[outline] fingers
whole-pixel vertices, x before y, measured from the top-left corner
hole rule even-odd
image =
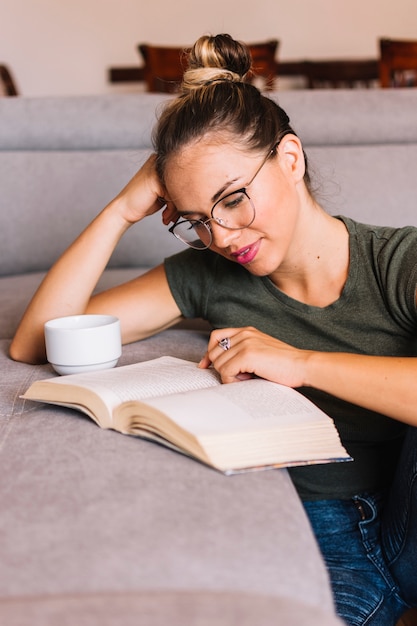
[[[140,174],[142,170],[147,178],[154,196],[153,206],[151,212],[162,211],[162,221],[165,226],[175,222],[180,218],[174,203],[169,198],[167,191],[164,187],[159,178],[156,171],[155,162],[156,155],[152,154],[144,164],[137,174]]]
[[[232,347],[236,348],[239,334],[242,333],[243,329],[229,328],[223,328],[225,329],[214,330],[211,334],[207,350],[207,354],[211,361],[211,362],[218,361],[225,353],[230,351]],[[228,354],[229,358],[232,355]]]
[[[253,367],[250,363],[250,354],[248,348],[248,341],[251,336],[259,331],[249,328],[238,329],[232,328],[212,331],[206,353],[200,362],[199,367],[206,368],[212,364],[219,373],[223,383],[234,382],[252,377],[254,372]]]
[[[233,336],[237,333],[239,329],[223,329],[214,331],[211,333],[206,353],[201,360],[198,367],[204,368],[208,368],[217,361],[222,352],[230,349],[231,345],[231,336]]]
[[[243,328],[227,328],[213,331],[209,341],[207,351],[201,362],[200,367],[208,367],[212,364],[219,374],[223,383],[235,382],[256,376],[292,387],[297,387],[305,384],[310,351],[300,350],[252,327]]]
[[[217,347],[218,347],[225,351],[225,342],[222,341],[229,338],[228,347],[229,350],[232,346],[232,341],[234,338],[238,338],[237,336],[246,332],[256,331],[250,327],[246,327],[244,328],[227,328],[219,329],[212,331],[209,342],[208,347],[208,351]]]
[[[205,369],[209,368],[212,363],[207,353],[202,357],[198,365],[199,368]]]
[[[165,205],[162,212],[162,220],[165,226],[171,223],[175,223],[179,217],[179,215],[175,206],[171,201],[167,200],[163,200]]]

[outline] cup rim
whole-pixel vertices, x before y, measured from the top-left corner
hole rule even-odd
[[[86,330],[90,330],[113,324],[119,322],[119,318],[113,315],[107,314],[80,314],[78,315],[73,315],[54,318],[45,322],[44,327],[50,329],[58,329],[64,331],[66,330],[71,331],[75,330],[79,331]],[[81,322],[87,322],[84,326]],[[81,325],[77,324],[79,321]]]

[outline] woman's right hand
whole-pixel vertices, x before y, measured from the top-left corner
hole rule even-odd
[[[166,191],[160,181],[156,171],[155,165],[156,155],[152,154],[128,183],[113,200],[110,204],[116,207],[122,218],[130,225],[139,221],[145,217],[153,214],[163,209],[163,218],[164,225],[176,220],[176,211],[174,205],[166,197]]]

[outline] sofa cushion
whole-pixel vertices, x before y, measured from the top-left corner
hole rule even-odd
[[[107,203],[120,191],[149,155],[149,151],[104,150],[68,151],[20,151],[12,152],[0,151],[0,184],[2,191],[0,195],[0,275],[16,274],[46,270]],[[110,260],[111,266],[152,266],[162,261],[164,257],[181,249],[181,243],[170,234],[158,214],[150,217],[131,228],[126,234]]]
[[[94,422],[77,411],[22,400],[20,396],[33,380],[54,375],[50,365],[34,366],[14,362],[7,358],[8,340],[0,342],[1,395],[0,414],[0,474],[8,479],[0,481],[2,512],[0,519],[0,598],[9,597],[166,590],[246,592],[305,600],[307,604],[332,611],[332,602],[326,571],[299,499],[285,469],[247,473],[228,477],[184,456],[153,443],[98,428]],[[167,330],[152,338],[125,346],[120,361],[121,365],[148,359],[165,354],[199,360],[206,349],[207,333],[187,330]]]
[[[0,276],[0,338],[4,338],[11,339],[14,335],[18,324],[30,300],[44,277],[44,272],[35,272],[32,273],[8,276]],[[109,269],[104,272],[97,286],[96,291],[100,291],[132,279],[145,271],[145,268],[133,267],[125,269]]]
[[[280,625],[291,626],[342,626],[342,622],[330,612],[308,605],[301,600],[250,593],[191,591],[182,590],[174,592],[168,591],[66,595],[35,597],[21,597],[14,599],[0,600],[0,620],[9,626],[120,626],[274,626]]]
[[[159,110],[169,96],[158,94],[114,94],[110,95],[57,97],[2,99],[0,106],[0,122],[1,150],[12,151],[101,150],[151,148],[151,130],[156,121]]]
[[[0,275],[46,270],[93,217],[120,191],[151,151],[151,129],[167,96],[155,94],[139,94],[122,96],[0,99],[0,189]],[[295,129],[302,139],[313,169],[313,182],[318,198],[330,213],[343,213],[366,223],[399,225],[416,223],[415,199],[417,195],[417,181],[413,171],[417,157],[417,90],[337,90],[284,92],[270,94],[288,111]],[[141,266],[150,267],[181,247],[162,224],[159,215],[142,221],[125,235],[109,261],[112,267]]]
[[[29,302],[42,280],[45,274],[41,272],[10,276],[0,276],[0,338],[11,339],[14,335],[20,320]],[[106,269],[97,285],[95,292],[99,292],[133,279],[143,273],[148,268],[138,267],[129,267],[131,268]],[[199,319],[181,320],[175,327],[180,328],[202,330],[208,331],[210,328],[209,324]]]

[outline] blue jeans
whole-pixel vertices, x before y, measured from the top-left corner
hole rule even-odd
[[[303,503],[321,549],[330,577],[338,615],[350,626],[394,626],[401,615],[408,607],[417,607],[417,428],[409,427],[392,487],[387,494],[383,493],[361,494],[349,500],[335,500],[307,501]]]

